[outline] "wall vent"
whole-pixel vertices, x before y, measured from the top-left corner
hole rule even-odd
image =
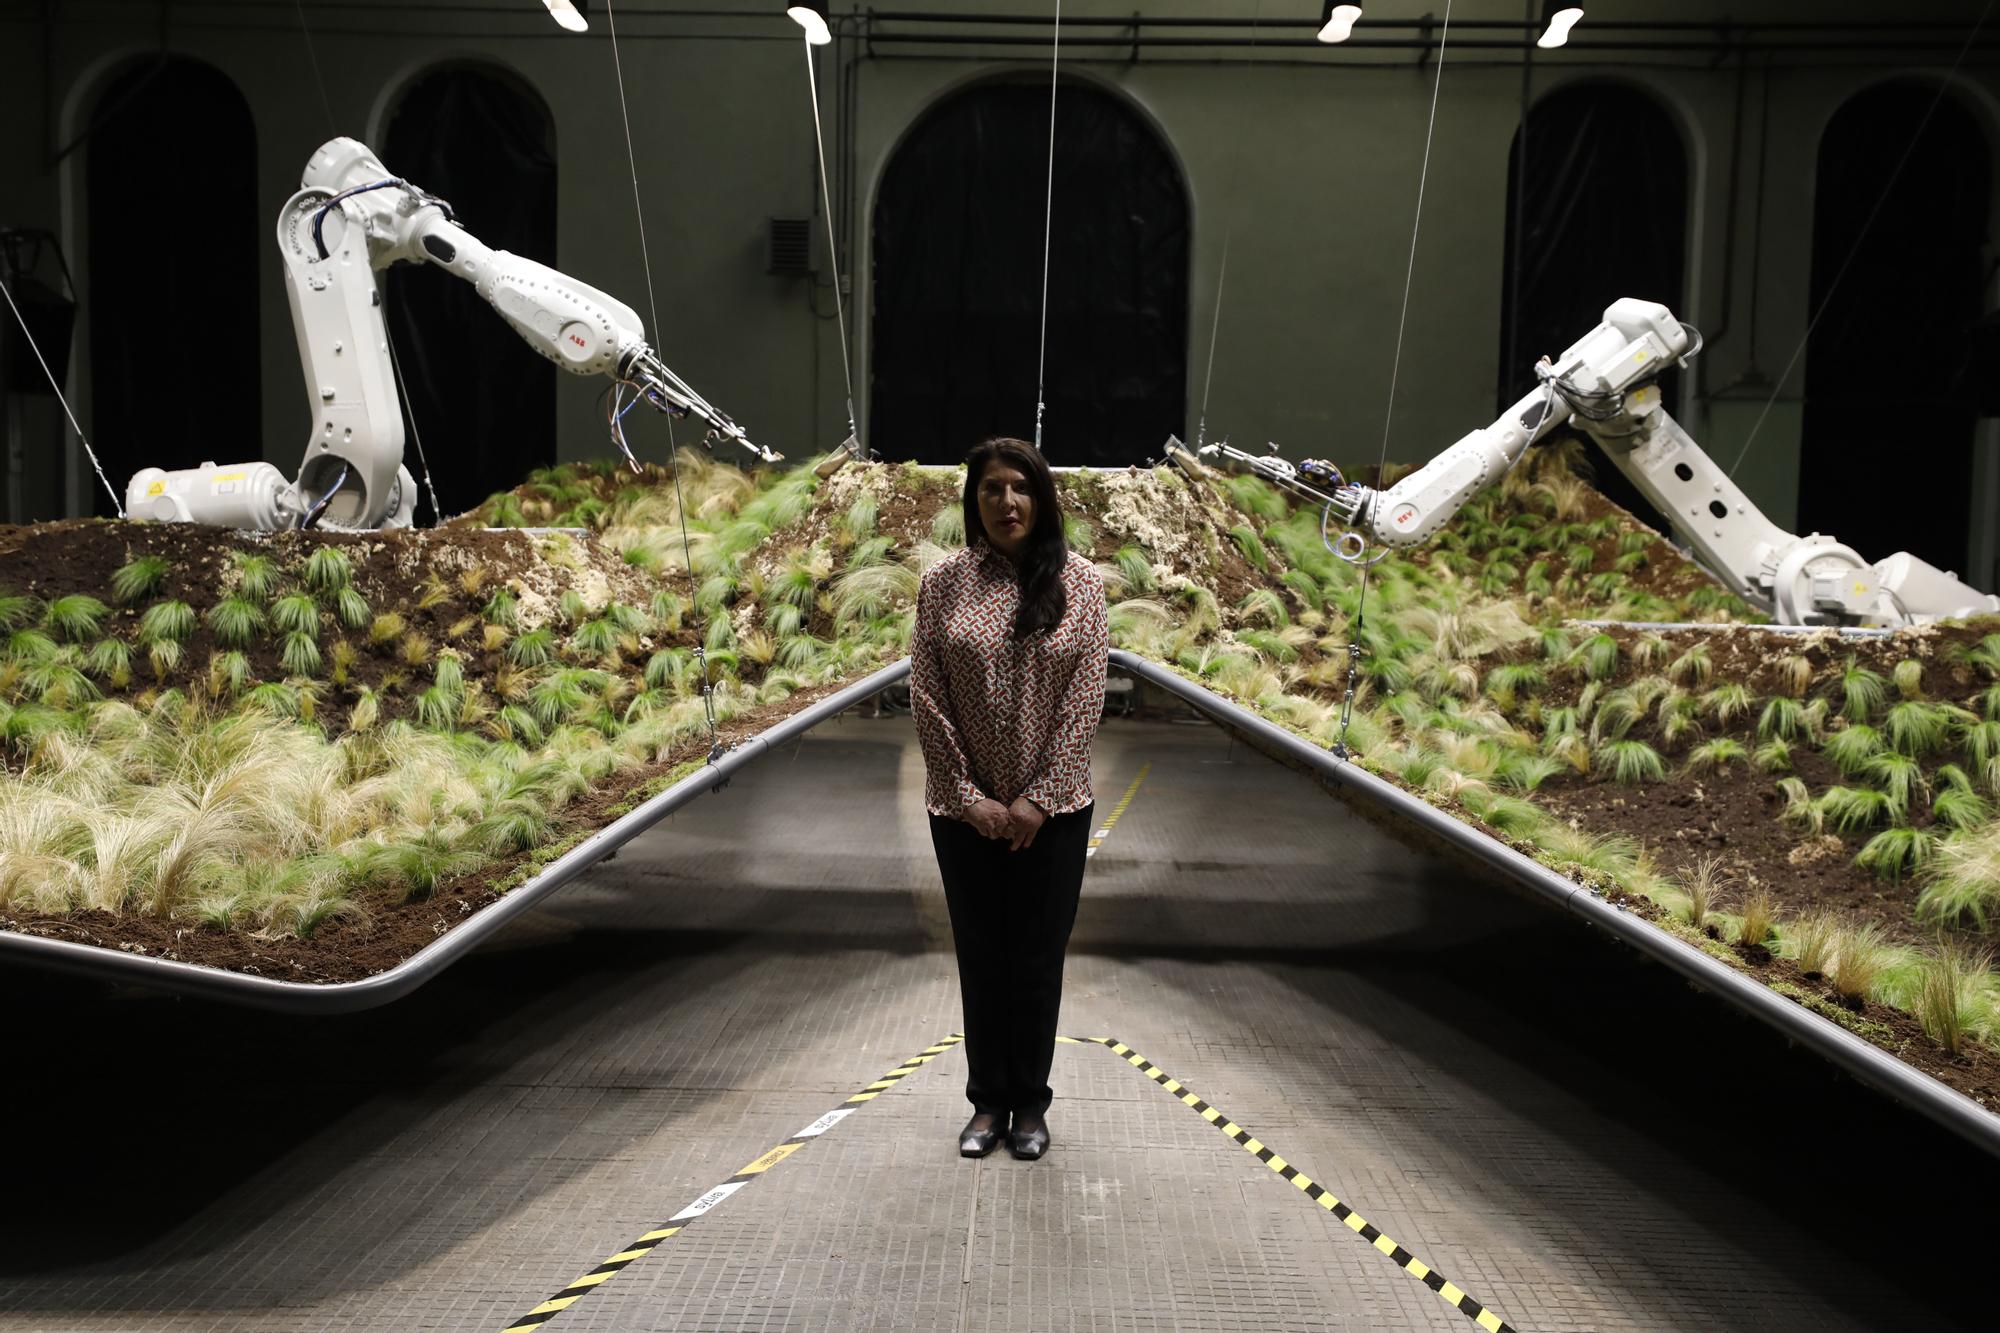
[[[768,223],[768,249],[767,274],[786,276],[803,276],[812,274],[811,237],[810,219],[786,218],[769,218]]]

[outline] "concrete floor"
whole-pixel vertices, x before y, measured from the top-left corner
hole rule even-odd
[[[409,1001],[348,1020],[296,1021],[17,973],[0,975],[11,1070],[0,1113],[9,1206],[0,1210],[0,1329],[504,1329],[868,1084],[955,1030],[958,1004],[944,907],[921,810],[921,762],[907,719],[848,716],[675,817]],[[1935,1250],[1961,1203],[1994,1197],[1994,1166],[1566,919],[1411,855],[1318,790],[1206,726],[1107,722],[1094,768],[1100,817],[1149,769],[1091,866],[1069,965],[1064,1032],[1120,1038],[1517,1329],[1823,1329],[1972,1327],[1980,1297]],[[948,1048],[548,1319],[550,1329],[1469,1329],[1477,1324],[1104,1046],[1060,1045],[1049,1157],[961,1162],[963,1053]]]

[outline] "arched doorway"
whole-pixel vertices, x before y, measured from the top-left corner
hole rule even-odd
[[[259,378],[254,367],[218,354],[218,336],[237,348],[255,348],[259,338],[259,255],[269,240],[277,202],[258,200],[255,131],[245,99],[226,75],[184,56],[165,56],[130,67],[109,84],[93,110],[85,152],[87,286],[92,395],[91,436],[109,481],[121,493],[133,473],[143,467],[178,468],[264,456]],[[198,202],[189,200],[188,145],[201,145]],[[97,515],[113,515],[111,498],[93,484],[90,490]]]
[[[1688,159],[1680,128],[1669,111],[1647,92],[1620,83],[1588,82],[1565,85],[1534,104],[1526,121],[1526,159],[1519,129],[1510,148],[1497,407],[1504,408],[1536,385],[1535,362],[1543,355],[1554,357],[1596,326],[1612,300],[1629,296],[1662,302],[1683,317],[1689,186]],[[1596,462],[1598,486],[1611,498],[1663,531],[1666,522],[1609,462]],[[1666,403],[1674,405],[1678,376],[1671,374],[1662,382]]]
[[[535,353],[466,282],[432,266],[404,264],[387,273],[388,324],[407,384],[406,423],[420,431],[445,515],[466,511],[494,491],[518,484],[530,470],[555,462],[556,367]],[[461,225],[485,244],[554,266],[556,261],[557,176],[553,119],[541,98],[508,73],[491,66],[456,64],[428,71],[408,86],[389,119],[380,152],[388,169],[450,202]],[[413,474],[418,472],[414,429],[405,452]]]
[[[997,434],[1033,438],[1040,324],[1045,192],[1048,186],[1049,89],[1046,82],[993,81],[977,84],[933,106],[909,132],[886,169],[874,209],[870,381],[870,444],[890,460],[958,461],[972,443]],[[1189,207],[1179,168],[1156,133],[1125,100],[1092,84],[1065,80],[1056,103],[1053,242],[1048,277],[1045,452],[1057,464],[1128,464],[1157,455],[1168,433],[1185,433],[1189,255]]]
[[[1832,117],[1819,145],[1814,211],[1811,310],[1819,314],[1806,348],[1799,507],[1800,529],[1831,533],[1873,560],[1903,549],[1982,582],[1986,571],[1966,571],[1976,386],[1966,371],[1981,311],[1982,263],[1992,186],[1993,148],[1971,114],[1935,86],[1911,82],[1882,85],[1853,97]]]

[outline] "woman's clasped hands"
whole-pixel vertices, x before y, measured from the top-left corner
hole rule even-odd
[[[1011,852],[1030,847],[1048,815],[1023,795],[1009,805],[1004,805],[994,798],[984,798],[965,809],[964,817],[983,837],[1009,840]]]

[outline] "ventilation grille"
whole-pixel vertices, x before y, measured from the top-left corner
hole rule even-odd
[[[768,255],[767,272],[772,275],[803,276],[812,273],[810,219],[770,218],[768,232]]]

